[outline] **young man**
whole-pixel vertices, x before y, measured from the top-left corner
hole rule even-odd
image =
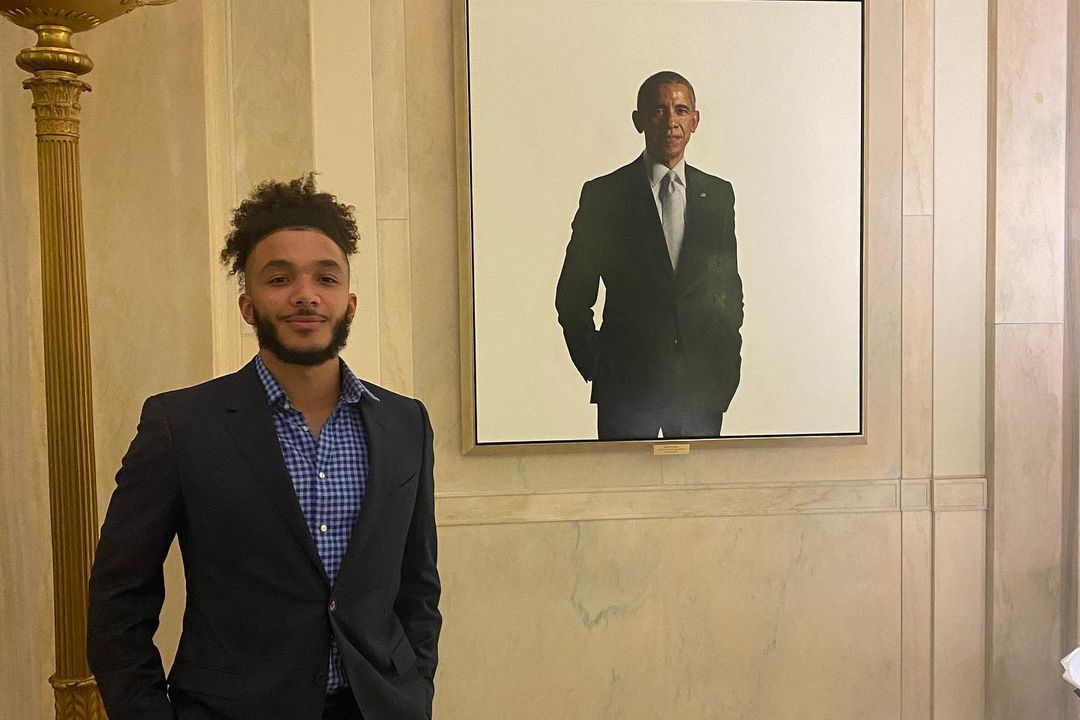
[[[311,175],[287,183],[265,182],[236,210],[222,259],[241,280],[240,312],[257,333],[260,353],[239,372],[197,386],[148,398],[136,436],[124,458],[103,527],[90,582],[88,655],[111,720],[418,720],[431,717],[440,622],[434,512],[432,430],[423,404],[356,378],[340,357],[356,307],[356,296],[349,291],[349,256],[356,251],[357,231],[350,208],[316,189]],[[167,680],[153,639],[164,594],[162,565],[174,537],[180,538],[187,588],[183,633]]]

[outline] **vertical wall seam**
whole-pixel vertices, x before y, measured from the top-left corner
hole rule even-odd
[[[994,598],[993,591],[995,579],[994,550],[995,510],[995,472],[994,455],[995,419],[996,333],[992,320],[996,318],[995,282],[996,236],[997,116],[997,68],[998,0],[989,0],[987,20],[987,86],[986,247],[985,271],[986,275],[984,321],[985,330],[986,364],[984,379],[985,393],[984,424],[984,463],[987,481],[987,505],[984,556],[985,560],[984,631],[984,713],[989,718],[993,718],[994,708],[991,690],[993,686],[994,616]]]
[[[929,557],[929,639],[928,647],[929,663],[929,720],[935,717],[936,699],[936,592],[937,588],[936,519],[934,496],[936,471],[935,466],[936,372],[936,318],[937,296],[936,257],[937,163],[936,145],[938,113],[937,98],[938,75],[937,70],[937,0],[931,0],[929,28],[931,33],[929,45],[931,78],[929,100],[930,104],[930,154],[931,202],[929,247],[931,308],[930,317],[930,384],[929,471],[930,481],[928,491],[930,504]]]
[[[1063,451],[1062,476],[1062,576],[1063,600],[1062,647],[1066,652],[1080,643],[1080,632],[1078,614],[1078,541],[1080,534],[1080,437],[1080,330],[1079,306],[1080,296],[1080,250],[1077,246],[1080,216],[1080,202],[1072,200],[1080,190],[1080,147],[1077,142],[1080,131],[1080,99],[1077,94],[1080,77],[1080,48],[1076,43],[1080,38],[1080,0],[1069,0],[1067,7],[1065,86],[1066,125],[1064,138],[1066,165],[1064,208],[1064,327],[1062,407]],[[1062,718],[1068,717],[1070,709],[1075,709],[1077,703],[1067,685],[1063,685]]]

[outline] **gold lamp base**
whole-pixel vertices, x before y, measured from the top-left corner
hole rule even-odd
[[[56,672],[50,679],[55,698],[55,717],[59,720],[106,720],[106,714],[86,657],[87,585],[98,531],[92,409],[89,328],[87,309],[79,151],[79,95],[90,88],[80,77],[94,68],[90,57],[71,46],[71,36],[143,6],[167,4],[175,0],[55,0],[32,6],[25,0],[0,0],[0,16],[37,33],[37,44],[18,53],[17,65],[34,74],[23,85],[33,92],[37,134],[45,364],[53,570]]]
[[[50,678],[50,682],[54,689],[55,703],[55,716],[57,720],[108,720],[97,688],[96,681],[92,676],[78,680],[61,680],[55,677]]]

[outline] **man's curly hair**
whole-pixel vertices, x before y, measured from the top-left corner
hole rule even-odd
[[[352,214],[354,207],[338,202],[334,195],[316,190],[313,172],[287,182],[266,181],[258,185],[249,198],[245,199],[233,213],[232,229],[220,254],[220,262],[229,268],[229,275],[238,275],[243,283],[246,263],[255,245],[270,234],[283,229],[308,228],[322,232],[341,248],[346,259],[357,251],[358,229]]]

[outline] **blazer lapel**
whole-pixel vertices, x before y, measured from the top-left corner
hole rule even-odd
[[[666,277],[673,281],[674,273],[663,230],[648,176],[640,158],[629,165],[626,178],[628,186],[625,196],[629,204],[626,215],[633,219],[634,226],[640,228],[652,257],[650,262],[651,266],[659,268]]]
[[[389,472],[393,465],[392,451],[395,446],[392,432],[387,426],[384,412],[379,401],[374,400],[365,393],[361,399],[360,409],[366,435],[368,456],[368,474],[364,496],[360,510],[355,521],[341,566],[339,576],[346,574],[352,559],[360,554],[376,524],[373,519],[379,516],[388,490]]]
[[[236,374],[236,391],[226,404],[226,426],[251,469],[255,482],[267,495],[295,537],[305,549],[326,580],[326,574],[307,525],[285,464],[265,392],[252,361]]]

